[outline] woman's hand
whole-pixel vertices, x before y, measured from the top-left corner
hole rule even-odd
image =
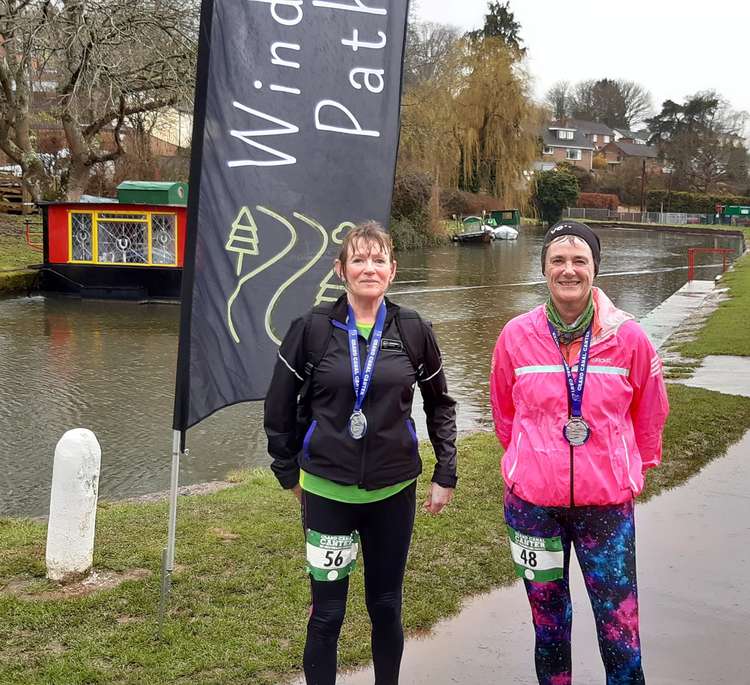
[[[454,488],[447,488],[433,482],[426,498],[423,504],[423,508],[428,512],[432,514],[439,514],[447,504],[451,501],[454,492]]]
[[[301,503],[302,492],[301,487],[299,483],[296,484],[296,485],[291,488],[292,493],[294,494],[298,501],[299,502]]]

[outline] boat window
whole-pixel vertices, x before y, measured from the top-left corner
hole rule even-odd
[[[176,260],[175,220],[176,216],[173,214],[152,214],[152,263],[157,264],[174,264]]]
[[[98,251],[98,263],[143,264],[148,264],[148,226],[143,215],[121,216],[115,219],[116,215],[101,215],[97,217]]]
[[[172,213],[142,212],[70,212],[70,261],[104,264],[149,265],[177,265],[177,228],[176,215]]]
[[[70,225],[71,235],[71,253],[73,261],[91,261],[93,252],[93,217],[91,213],[86,213],[72,212]]]

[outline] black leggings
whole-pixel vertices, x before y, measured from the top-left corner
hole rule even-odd
[[[363,560],[366,604],[372,625],[371,642],[376,685],[397,685],[404,640],[401,619],[402,589],[405,567],[414,524],[416,491],[416,482],[386,500],[365,504],[347,504],[302,492],[302,519],[305,530],[310,529],[323,533],[343,535],[358,530]],[[312,607],[304,653],[304,671],[308,685],[334,685],[336,678],[337,644],[345,613],[349,581],[348,577],[334,581],[316,581],[311,577]]]

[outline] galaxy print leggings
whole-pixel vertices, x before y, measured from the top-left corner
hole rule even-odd
[[[536,672],[540,685],[572,685],[571,645],[572,609],[569,587],[569,567],[571,542],[575,549],[594,613],[600,650],[605,668],[607,685],[643,685],[645,681],[641,663],[636,579],[634,514],[632,502],[609,506],[547,507],[532,505],[508,491],[505,498],[505,518],[508,525],[519,532],[538,537],[561,537],[564,553],[564,578],[548,582],[524,581],[531,608],[536,637],[535,652]]]

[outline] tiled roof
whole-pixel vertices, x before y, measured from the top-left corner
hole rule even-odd
[[[610,135],[613,135],[613,130],[605,124],[598,122],[574,119],[554,120],[550,126],[557,126],[565,128],[574,128],[583,132],[584,133]]]
[[[656,148],[653,146],[619,141],[610,144],[616,145],[627,156],[651,158],[656,158],[658,155]]]
[[[545,128],[542,134],[544,145],[557,147],[586,149],[590,150],[594,149],[590,141],[586,139],[582,131],[576,129],[573,139],[558,139],[555,132]]]
[[[643,130],[635,132],[620,128],[613,129],[623,137],[627,138],[644,140],[648,140],[651,134],[648,130]]]

